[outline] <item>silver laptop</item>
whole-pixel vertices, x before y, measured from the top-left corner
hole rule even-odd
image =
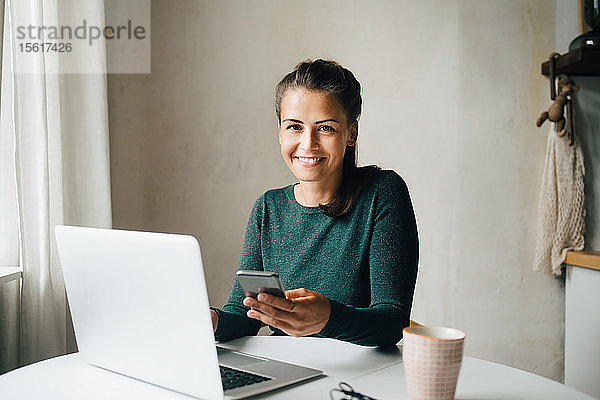
[[[80,354],[89,364],[191,396],[204,399],[238,399],[267,391],[321,375],[321,371],[249,355],[216,347],[214,338],[199,244],[193,236],[66,226],[57,226],[55,230],[62,268]],[[236,376],[242,371],[241,383]]]

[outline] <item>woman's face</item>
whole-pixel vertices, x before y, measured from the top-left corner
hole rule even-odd
[[[348,127],[344,110],[334,97],[323,92],[309,91],[303,88],[293,88],[287,90],[281,102],[281,121],[279,125],[279,140],[282,155],[287,165],[300,182],[318,182],[328,185],[338,185],[341,179],[344,155],[347,145],[354,145],[357,135],[357,122],[355,121]]]

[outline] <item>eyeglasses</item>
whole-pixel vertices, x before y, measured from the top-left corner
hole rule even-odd
[[[360,393],[354,391],[354,389],[348,384],[344,382],[339,382],[339,388],[334,388],[330,390],[330,399],[333,400],[376,400],[376,399]]]

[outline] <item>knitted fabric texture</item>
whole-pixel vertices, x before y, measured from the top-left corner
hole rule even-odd
[[[533,270],[552,274],[559,276],[563,273],[561,266],[565,259],[567,251],[584,249],[584,219],[585,215],[584,202],[584,162],[580,143],[576,138],[573,146],[569,146],[566,139],[558,137],[555,131],[551,128],[547,143],[547,150],[539,200],[539,206],[537,220],[537,237]]]
[[[356,203],[348,213],[338,218],[330,218],[317,207],[305,207],[297,202],[294,195],[294,185],[267,191],[256,202],[248,222],[238,270],[264,270],[278,273],[286,289],[304,288],[318,292],[330,300],[331,314],[326,325],[316,336],[331,338],[368,346],[397,344],[402,335],[402,328],[408,326],[417,272],[418,254],[417,227],[408,189],[402,178],[392,170],[380,170],[362,190]],[[260,327],[260,321],[247,317],[248,308],[242,304],[245,294],[238,281],[234,278],[228,300],[222,309],[213,308],[220,316],[215,337],[218,341],[230,340],[246,335],[255,335]],[[283,331],[272,327],[274,334],[283,336]]]

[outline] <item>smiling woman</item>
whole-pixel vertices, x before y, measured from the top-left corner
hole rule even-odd
[[[300,185],[295,185],[295,196],[300,199],[300,203],[305,206],[316,206],[329,203],[333,197],[342,180],[343,162],[346,147],[354,146],[357,130],[357,120],[348,126],[343,110],[333,97],[325,93],[312,91],[302,88],[290,89],[282,101],[281,107],[284,120],[279,125],[279,139],[282,155],[288,167],[300,181]]]
[[[362,101],[360,84],[351,72],[332,61],[316,60],[298,64],[295,70],[285,76],[276,87],[275,99],[279,131],[279,139],[284,159],[288,166],[300,181],[300,185],[295,189],[296,197],[303,199],[302,189],[313,188],[317,193],[321,192],[320,198],[309,199],[310,205],[319,205],[323,212],[332,217],[342,215],[350,209],[362,187],[379,168],[374,166],[357,168],[356,159],[356,143],[358,135],[358,121],[361,113]],[[289,129],[307,131],[302,137],[310,141],[303,144],[308,155],[311,151],[310,147],[334,146],[332,138],[338,146],[334,154],[335,158],[329,158],[328,162],[329,170],[336,174],[320,184],[311,184],[296,175],[297,171],[290,164],[290,158],[284,154],[285,149],[293,145],[293,140],[283,140],[282,125],[285,131]],[[321,135],[311,135],[314,127]],[[328,185],[330,190],[322,191],[323,184]],[[303,116],[305,123],[294,115]],[[337,165],[340,156],[343,161]],[[332,161],[336,163],[334,168]]]
[[[417,271],[418,247],[416,224],[408,190],[403,180],[394,171],[384,171],[375,166],[356,167],[356,143],[358,135],[358,121],[362,104],[360,85],[351,72],[332,61],[311,60],[298,64],[295,70],[286,75],[276,87],[276,107],[281,153],[286,164],[298,180],[296,184],[266,192],[255,202],[247,228],[238,270],[260,270],[276,272],[289,290],[280,298],[262,293],[256,298],[246,297],[238,282],[234,280],[227,303],[222,309],[212,308],[216,340],[226,340],[257,333],[262,322],[269,325],[274,334],[283,335],[328,337],[371,346],[395,344],[401,339],[403,327],[408,326]]]

